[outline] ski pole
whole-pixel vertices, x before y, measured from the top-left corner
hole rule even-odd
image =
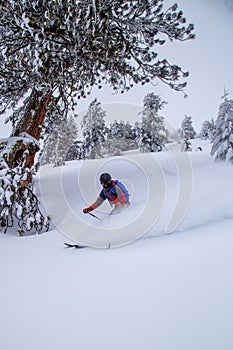
[[[88,214],[101,221],[102,221],[102,219],[93,214],[89,212],[88,213]]]

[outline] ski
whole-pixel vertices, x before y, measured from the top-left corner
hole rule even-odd
[[[79,249],[86,248],[86,246],[83,246],[78,244],[74,244],[66,243],[65,241],[64,245],[69,248],[74,248]]]
[[[64,245],[68,248],[74,248],[79,249],[86,248],[89,246],[83,246],[78,244],[74,244],[66,243],[65,241]],[[111,249],[112,247],[111,248],[111,243],[110,243],[105,247],[101,247],[107,249]]]
[[[103,219],[98,217],[92,213],[88,212],[88,214],[97,219],[101,221],[103,221]]]

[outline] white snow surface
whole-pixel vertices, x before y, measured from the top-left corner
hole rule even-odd
[[[1,350],[52,350],[76,349],[85,350],[142,350],[233,350],[233,325],[233,210],[232,165],[214,162],[209,153],[211,145],[207,142],[194,141],[193,152],[183,155],[172,145],[168,151],[145,156],[145,161],[137,151],[128,153],[124,157],[80,162],[69,162],[62,168],[43,167],[38,178],[41,200],[48,213],[52,215],[53,227],[48,233],[32,236],[18,237],[14,231],[0,234],[0,310],[0,328]],[[98,182],[99,173],[107,169],[116,177],[126,184],[131,194],[131,205],[123,213],[107,216],[109,209],[107,203],[96,213],[105,220],[99,221],[82,213],[82,208],[94,201],[100,189]],[[87,248],[79,250],[64,247],[63,243],[74,240],[98,247],[107,247],[110,239],[112,246],[122,246],[112,249],[99,249]],[[196,152],[194,148],[201,145],[203,152]],[[136,235],[130,231],[137,226],[138,230]]]

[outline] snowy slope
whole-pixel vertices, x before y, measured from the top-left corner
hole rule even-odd
[[[8,350],[74,349],[89,350],[95,349],[108,350],[175,350],[233,350],[232,326],[233,322],[233,254],[232,167],[222,164],[215,164],[209,156],[209,143],[202,143],[203,152],[192,152],[183,163],[174,149],[157,154],[155,164],[150,155],[143,163],[137,153],[126,154],[124,158],[108,159],[106,164],[98,161],[80,163],[72,161],[62,168],[44,168],[41,172],[39,182],[43,203],[52,216],[55,227],[50,232],[37,236],[17,237],[13,232],[0,236],[0,278],[1,282],[0,297],[0,329],[1,349]],[[99,190],[98,174],[110,166],[114,176],[126,181],[132,196],[132,203],[126,214],[113,216],[101,222],[81,213],[81,209],[95,197]],[[120,248],[103,250],[88,248],[80,250],[65,248],[63,243],[70,240],[58,231],[62,230],[67,237],[100,246],[109,240],[108,233],[114,245],[121,245],[138,238],[129,230],[134,227],[134,218],[141,234],[145,229],[145,238]],[[177,204],[182,197],[186,203],[180,213]],[[128,239],[116,240],[122,229]],[[107,205],[97,213],[104,216],[109,209]],[[164,233],[169,225],[175,227],[172,234]],[[153,214],[156,218],[151,222],[148,217]],[[114,224],[118,226],[115,232]]]
[[[197,145],[202,145],[203,152],[195,152],[190,153],[180,152],[180,146],[172,145],[164,152],[143,154],[137,151],[129,152],[122,157],[116,157],[99,160],[79,161],[68,162],[65,167],[55,168],[48,166],[42,167],[40,174],[39,183],[42,201],[47,211],[52,217],[54,224],[61,232],[79,243],[96,247],[119,246],[132,241],[147,234],[156,236],[176,230],[182,231],[195,227],[233,217],[232,205],[233,191],[231,184],[232,166],[227,164],[216,164],[209,155],[210,143],[195,140],[193,146],[194,151]],[[105,221],[100,221],[82,213],[82,208],[94,202],[101,189],[99,182],[99,177],[102,172],[110,172],[114,178],[122,181],[129,188],[131,205],[124,213],[124,215],[108,216],[112,209],[107,202],[94,213]],[[53,204],[56,197],[56,205]]]

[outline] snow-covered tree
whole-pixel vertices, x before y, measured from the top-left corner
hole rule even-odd
[[[184,139],[195,139],[196,135],[196,133],[194,129],[193,124],[192,117],[190,116],[185,115],[185,117],[183,121],[182,122],[181,126],[182,134]]]
[[[161,100],[160,96],[153,93],[150,93],[145,96],[143,103],[142,118],[140,133],[139,142],[139,149],[143,152],[150,152],[161,151],[164,144],[168,141],[168,137],[169,133],[165,126],[165,121],[164,117],[158,115],[159,110],[161,110],[166,102]]]
[[[69,109],[73,109],[77,98],[85,97],[91,92],[93,85],[101,88],[103,84],[107,83],[116,91],[123,92],[129,90],[135,84],[144,84],[158,79],[167,84],[173,89],[182,91],[186,83],[182,80],[189,75],[176,64],[171,63],[165,58],[159,57],[155,50],[156,45],[162,45],[168,40],[184,41],[194,38],[192,24],[185,24],[186,20],[176,4],[164,10],[162,0],[34,0],[1,0],[0,12],[0,113],[4,113],[8,109],[14,110],[9,118],[13,125],[12,136],[18,137],[24,132],[39,141],[44,127],[54,124],[54,116],[67,116]],[[28,167],[33,167],[35,152],[29,158]]]
[[[215,158],[216,161],[225,161],[233,163],[233,100],[228,98],[228,92],[224,91],[223,98],[222,96],[223,101],[220,105],[218,115],[216,122],[216,131],[213,139],[213,143],[211,151],[211,155]]]
[[[192,151],[191,145],[192,145],[190,140],[193,139],[195,139],[196,135],[196,133],[192,124],[192,117],[190,116],[185,115],[185,117],[181,125],[181,136],[183,143],[182,147],[183,147],[182,151]]]
[[[27,166],[30,156],[30,154],[35,153],[39,146],[37,141],[27,134],[22,134],[21,136],[4,139],[0,139],[0,227],[6,232],[8,228],[15,225],[15,219],[17,222],[18,234],[21,235],[26,231],[34,230],[37,234],[48,229],[50,224],[49,218],[44,216],[39,207],[39,202],[34,190],[33,177],[35,170],[33,167],[29,168]]]
[[[67,121],[65,120],[60,124],[59,129],[56,147],[55,149],[55,153],[54,166],[60,166],[65,164],[65,159],[68,151],[70,147],[74,142],[78,134],[78,129],[75,121],[73,117],[71,117],[71,116],[67,118]]]
[[[214,119],[212,118],[210,122],[209,130],[208,135],[209,133],[209,139],[212,141],[216,131],[216,125]]]
[[[90,104],[87,113],[84,115],[81,126],[83,131],[83,154],[84,158],[94,159],[97,158],[102,158],[104,155],[104,145],[106,133],[106,127],[105,123],[106,111],[102,110],[101,103],[94,99]]]
[[[198,136],[198,138],[199,138],[203,140],[212,140],[215,133],[215,124],[213,119],[210,120],[212,121],[207,120],[202,123],[201,131],[200,132]]]
[[[67,119],[63,120],[60,124],[50,135],[45,143],[44,148],[41,159],[41,164],[54,164],[54,166],[60,166],[65,164],[66,155],[70,147],[74,142],[77,136],[78,131],[76,123],[73,117],[69,116]]]
[[[44,144],[44,145],[41,156],[40,157],[40,164],[42,165],[49,164],[53,164],[55,159],[55,153],[54,153],[56,148],[58,136],[58,128],[55,128],[51,134],[49,134]]]
[[[130,89],[134,84],[144,84],[157,78],[177,90],[182,90],[186,84],[182,82],[182,78],[188,75],[176,64],[170,64],[166,58],[159,58],[155,50],[156,45],[162,46],[167,39],[172,40],[184,41],[194,38],[192,24],[186,25],[186,20],[176,4],[165,10],[163,6],[163,0],[79,0],[35,0],[31,1],[3,0],[0,7],[0,60],[1,64],[0,87],[0,111],[4,111],[9,107],[15,110],[11,118],[15,126],[13,134],[18,136],[23,130],[39,140],[45,116],[53,105],[58,106],[61,113],[66,113],[70,105],[72,109],[74,94],[79,98],[84,97],[91,91],[93,84],[101,88],[104,83],[109,83],[114,90],[123,92]],[[19,102],[22,107],[16,109]]]
[[[128,122],[126,122],[114,120],[114,122],[109,125],[107,136],[107,143],[106,141],[107,149],[107,154],[110,156],[119,155],[123,152],[127,150],[131,150],[137,148],[136,136],[135,131],[132,125]]]
[[[65,161],[78,160],[82,159],[81,150],[81,148],[82,142],[76,140],[71,146],[68,151],[66,155]]]
[[[122,143],[124,143],[124,137],[120,130],[120,133],[118,129],[119,124],[115,119],[114,122],[110,124],[109,129],[108,127],[107,137],[105,145],[107,155],[110,156],[119,156],[123,154],[122,151]]]
[[[138,146],[140,138],[141,123],[137,121],[136,123],[135,121],[134,128],[135,136],[135,140]]]
[[[182,137],[182,135],[181,137],[182,132],[180,128],[176,129],[178,130],[172,130],[174,131],[170,132],[170,140],[175,142],[177,143],[181,143]]]

